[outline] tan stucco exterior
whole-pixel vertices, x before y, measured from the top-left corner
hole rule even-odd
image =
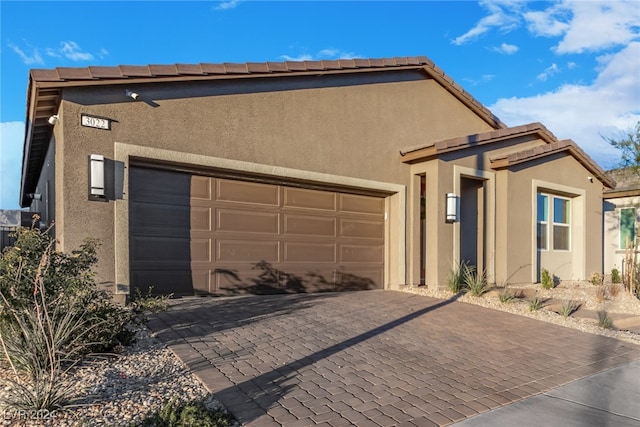
[[[586,231],[602,229],[602,181],[587,178],[593,175],[571,152],[561,151],[525,162],[496,166],[495,161],[513,153],[549,145],[551,139],[546,133],[500,137],[488,144],[464,146],[424,158],[404,156],[403,148],[421,146],[430,151],[439,142],[463,136],[484,135],[503,126],[488,120],[447,85],[418,70],[369,73],[348,73],[290,77],[232,78],[220,80],[129,83],[114,80],[62,86],[57,113],[61,119],[53,129],[50,146],[55,147],[55,208],[56,234],[62,250],[73,250],[87,237],[100,240],[97,282],[126,294],[129,282],[127,171],[131,163],[140,162],[190,171],[276,178],[299,185],[311,184],[385,196],[386,212],[385,239],[385,288],[396,288],[405,283],[420,284],[420,176],[426,177],[425,284],[442,288],[453,265],[460,260],[461,245],[465,245],[460,223],[445,223],[445,193],[459,193],[470,184],[482,206],[475,252],[493,283],[520,283],[536,281],[540,262],[564,280],[579,280],[602,267],[601,234]],[[547,258],[536,254],[535,198],[537,187],[559,192],[574,199],[571,252]],[[88,200],[88,156],[98,154],[125,165],[124,198],[105,202]],[[81,114],[109,119],[110,130],[80,126]],[[125,96],[125,88],[141,94],[137,102]]]

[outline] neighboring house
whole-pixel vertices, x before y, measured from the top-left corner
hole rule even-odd
[[[536,283],[543,267],[563,280],[579,280],[602,268],[602,234],[602,195],[616,184],[573,141],[560,141],[540,123],[509,128],[425,57],[268,63],[168,65],[40,69],[30,71],[21,203],[39,210],[47,223],[55,218],[55,231],[61,250],[73,250],[88,236],[100,239],[98,281],[124,296],[134,287],[178,295],[395,288],[407,283],[443,287],[453,266],[464,261],[486,272],[491,283]],[[29,195],[36,194],[42,199],[33,204]]]
[[[12,246],[15,242],[15,238],[14,233],[17,227],[28,227],[32,225],[31,213],[19,210],[14,210],[0,209],[0,253],[5,247]]]
[[[617,184],[615,188],[606,190],[603,195],[604,201],[604,272],[609,275],[614,267],[622,274],[625,269],[625,256],[632,245],[637,245],[636,238],[640,212],[640,175],[631,169],[617,169],[607,173]]]

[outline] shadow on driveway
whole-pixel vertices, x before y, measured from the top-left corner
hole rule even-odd
[[[242,423],[256,426],[324,423],[335,426],[374,423],[390,426],[412,421],[421,425],[446,425],[547,390],[575,379],[640,358],[640,348],[609,338],[591,335],[511,314],[455,302],[456,298],[438,300],[394,291],[363,291],[357,292],[195,299],[176,302],[169,312],[155,315],[149,325],[234,415]]]

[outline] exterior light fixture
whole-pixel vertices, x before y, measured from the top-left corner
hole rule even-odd
[[[105,161],[104,156],[96,154],[91,154],[89,157],[89,200],[105,200]]]
[[[459,196],[454,193],[446,193],[446,217],[445,219],[447,223],[452,223],[460,221],[460,200]]]
[[[125,92],[126,96],[127,96],[135,100],[138,100],[140,96],[138,93],[132,91],[127,89]]]
[[[51,125],[55,125],[59,120],[59,116],[57,115],[53,115],[49,117],[48,122]]]

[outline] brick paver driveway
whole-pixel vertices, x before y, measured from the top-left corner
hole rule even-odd
[[[290,426],[309,425],[341,426],[346,425],[382,426],[401,425],[413,426],[446,425],[606,369],[640,359],[640,347],[610,338],[589,334],[524,317],[448,300],[439,300],[395,291],[361,291],[361,292],[192,299],[178,300],[168,312],[155,316],[149,325],[240,421],[253,426],[284,425]]]

